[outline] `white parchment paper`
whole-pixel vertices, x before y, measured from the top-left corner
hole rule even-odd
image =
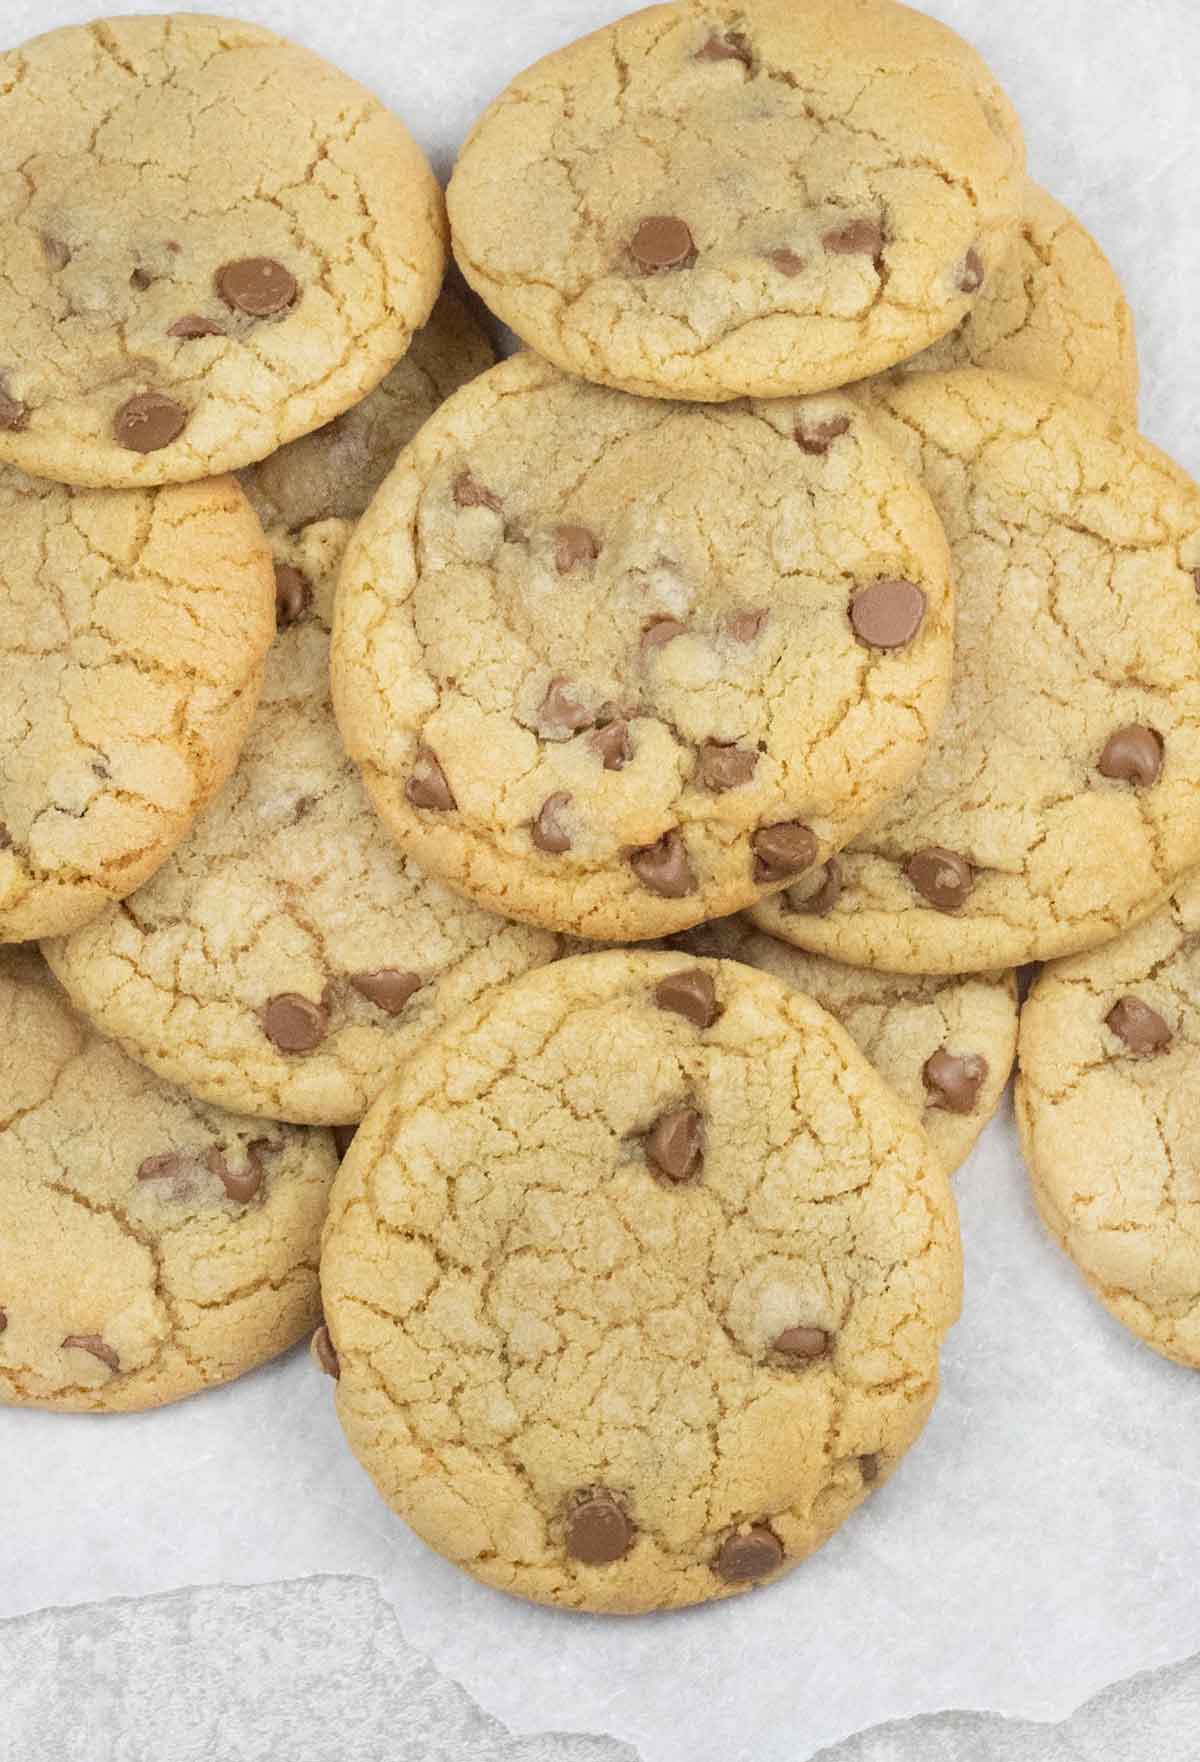
[[[1035,1223],[1009,1117],[991,1126],[958,1182],[967,1259],[966,1312],[946,1351],[944,1398],[904,1469],[820,1555],[777,1588],[707,1610],[622,1622],[541,1612],[482,1589],[425,1550],[387,1511],[342,1444],[326,1383],[299,1353],[232,1387],[149,1416],[82,1419],[0,1410],[0,1618],[49,1612],[0,1632],[0,1757],[68,1756],[33,1743],[55,1693],[65,1706],[88,1670],[122,1674],[120,1634],[162,1646],[163,1669],[146,1680],[161,1748],[142,1749],[119,1719],[81,1757],[281,1755],[223,1743],[218,1719],[208,1748],[171,1750],[173,1630],[158,1605],[119,1604],[89,1627],[51,1608],[207,1586],[272,1585],[269,1621],[243,1599],[227,1644],[286,1694],[290,1605],[305,1627],[309,1663],[338,1645],[346,1610],[316,1621],[306,1576],[343,1575],[370,1582],[367,1605],[394,1612],[398,1638],[511,1733],[583,1732],[625,1741],[647,1762],[797,1762],[865,1727],[951,1707],[1055,1723],[1117,1679],[1200,1652],[1200,1378],[1143,1350],[1094,1304]],[[1023,113],[1034,175],[1082,216],[1117,264],[1138,315],[1147,433],[1200,473],[1200,100],[1200,0],[929,0],[929,9],[967,33],[990,59]],[[405,117],[444,173],[473,115],[528,60],[624,9],[591,0],[242,0],[233,9],[299,38],[372,85]],[[847,1747],[846,1758],[983,1758],[988,1725],[913,1726]],[[1113,1750],[1074,1721],[1017,1756],[1135,1758],[1151,1726],[1123,1712]],[[93,4],[0,0],[4,42],[92,15]],[[1176,1720],[1194,1718],[1196,1745],[1168,1755],[1200,1755],[1196,1673],[1160,1679]],[[336,1653],[365,1706],[383,1691],[373,1652]],[[441,1754],[400,1744],[401,1723],[352,1752],[369,1759]],[[183,1627],[208,1635],[206,1591],[181,1603]],[[467,1732],[455,1753],[473,1759],[502,1753]],[[28,1657],[42,1663],[40,1699],[14,1693],[30,1680]],[[268,1706],[254,1730],[270,1738]]]

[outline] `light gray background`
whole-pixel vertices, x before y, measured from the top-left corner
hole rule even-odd
[[[635,1762],[868,1762],[1194,1762],[1200,1754],[1200,1665],[1163,1669],[1083,1702],[1132,1675],[1200,1651],[1200,1378],[1153,1357],[1094,1305],[1035,1225],[1009,1117],[1001,1118],[958,1179],[967,1259],[967,1308],[946,1352],[944,1398],[904,1469],[816,1559],[775,1589],[708,1610],[621,1623],[551,1614],[488,1593],[425,1551],[387,1512],[340,1442],[327,1384],[299,1353],[235,1386],[155,1415],[105,1420],[0,1412],[0,1619],[0,1667],[0,1762],[184,1762],[269,1757],[275,1762]],[[1146,431],[1200,473],[1200,203],[1199,0],[938,0],[928,7],[976,41],[1009,88],[1026,122],[1032,171],[1091,226],[1118,266],[1139,317]],[[238,10],[305,41],[369,83],[403,114],[444,173],[472,116],[529,59],[623,10],[594,0],[245,0]],[[0,26],[8,42],[93,13],[89,5],[6,0]],[[979,1710],[895,1725],[943,1709]]]

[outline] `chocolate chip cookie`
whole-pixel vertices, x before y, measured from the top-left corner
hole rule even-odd
[[[336,1181],[322,1252],[322,1290],[339,1417],[353,1449],[391,1506],[433,1547],[486,1583],[546,1604],[611,1612],[676,1607],[749,1590],[811,1554],[886,1476],[919,1432],[937,1391],[939,1346],[959,1307],[960,1253],[953,1199],[924,1133],[831,1017],[793,989],[749,967],[677,954],[617,950],[567,960],[491,993],[418,1051],[368,1113]]]
[[[1179,877],[1200,860],[1200,488],[1149,443],[1092,404],[1029,380],[969,371],[947,375],[914,375],[873,395],[872,420],[924,477],[950,536],[958,588],[955,681],[951,703],[920,773],[840,859],[841,891],[828,913],[794,911],[786,893],[755,908],[755,922],[787,941],[855,964],[913,972],[984,971],[1075,952],[1104,942],[1156,908]]]
[[[5,272],[0,297],[0,459],[65,483],[115,487],[194,480],[249,463],[335,416],[366,394],[400,358],[434,302],[444,266],[444,212],[434,175],[406,130],[369,92],[316,56],[254,25],[209,16],[114,18],[54,31],[0,57],[0,117],[12,185],[0,225]]]
[[[309,1332],[318,1313],[317,1264],[320,1231],[337,1157],[331,1135],[221,1113],[152,1076],[79,1018],[31,949],[0,949],[0,1034],[6,1051],[0,1067],[0,1402],[62,1410],[110,1412],[155,1407],[231,1379],[280,1352]]]
[[[596,939],[648,939],[736,909],[798,877],[848,839],[916,770],[945,701],[951,660],[951,611],[945,538],[924,490],[850,403],[841,397],[715,409],[635,399],[579,383],[528,353],[500,365],[448,400],[408,449],[355,532],[340,579],[334,642],[334,698],[343,735],[379,811],[402,847],[432,872],[496,912]]]
[[[455,253],[465,275],[491,308],[538,352],[573,374],[644,395],[708,400],[811,393],[887,368],[948,334],[972,309],[1012,244],[1024,190],[1024,148],[1012,107],[977,54],[945,26],[890,0],[689,0],[643,9],[547,57],[518,77],[479,120],[460,153],[448,193]]]
[[[1047,1229],[1076,1265],[1092,1291],[1125,1326],[1163,1356],[1200,1369],[1200,996],[1200,879],[1192,877],[1157,914],[1103,948],[1046,966],[1022,1010],[1017,1115],[1038,1208]]]
[[[232,478],[142,492],[74,491],[0,466],[0,511],[4,532],[0,582],[0,943],[68,932],[136,888],[162,863],[231,771],[253,715],[274,623],[271,560],[252,510]]]

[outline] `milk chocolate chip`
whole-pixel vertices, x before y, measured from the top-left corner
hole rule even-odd
[[[285,628],[296,621],[309,605],[310,595],[309,585],[304,575],[292,565],[276,563],[274,569],[277,626]]]
[[[398,1015],[422,985],[422,978],[415,972],[390,968],[361,972],[350,976],[350,985],[362,996],[391,1016]]]
[[[113,434],[118,443],[130,450],[146,453],[161,449],[175,440],[186,425],[187,413],[178,403],[160,392],[149,391],[132,396],[117,411],[113,424]]]
[[[176,1152],[167,1152],[150,1156],[143,1160],[136,1171],[136,1178],[140,1181],[163,1179],[171,1179],[182,1173],[192,1159],[184,1154]]]
[[[923,1077],[932,1107],[962,1115],[970,1114],[977,1104],[979,1093],[988,1073],[987,1061],[979,1054],[953,1055],[943,1047],[930,1056],[923,1068]]]
[[[324,1038],[328,1027],[327,1015],[324,1008],[297,994],[283,993],[272,997],[260,1012],[260,1020],[267,1036],[280,1051],[288,1053],[304,1053],[314,1050]]]
[[[645,1142],[648,1159],[672,1182],[685,1182],[698,1173],[703,1158],[704,1146],[703,1122],[699,1113],[690,1107],[680,1107],[662,1115],[647,1135]]]
[[[837,415],[822,420],[810,419],[807,423],[801,417],[794,430],[796,442],[804,453],[814,456],[822,456],[827,454],[833,442],[850,431],[851,423],[850,415]]]
[[[340,1377],[340,1361],[326,1325],[322,1324],[312,1336],[312,1349],[320,1367],[327,1375],[336,1380]]]
[[[826,250],[834,254],[861,255],[878,258],[883,248],[884,238],[882,225],[876,220],[865,218],[857,218],[829,230],[823,235],[822,242]]]
[[[464,470],[455,478],[453,488],[453,498],[457,506],[465,508],[484,507],[498,513],[502,511],[502,501],[496,494],[479,482],[469,471]]]
[[[715,1564],[715,1570],[721,1578],[730,1583],[742,1582],[763,1577],[777,1569],[783,1563],[784,1553],[781,1542],[765,1524],[757,1524],[744,1532],[728,1536],[721,1545]]]
[[[574,680],[560,676],[551,680],[538,712],[539,732],[547,739],[567,739],[573,733],[594,725],[595,719],[594,713],[584,706],[577,695]]]
[[[1161,773],[1164,749],[1162,739],[1155,730],[1143,725],[1128,725],[1118,730],[1107,740],[1096,767],[1105,778],[1124,781],[1146,788],[1156,782]]]
[[[589,745],[600,757],[605,770],[621,770],[632,756],[632,745],[626,721],[615,720],[599,728],[591,735]]]
[[[41,241],[46,262],[49,269],[57,272],[67,266],[71,258],[71,251],[65,241],[51,235],[42,234]]]
[[[743,609],[731,615],[727,622],[726,628],[733,639],[741,643],[749,644],[757,638],[767,623],[769,612],[765,609]]]
[[[535,847],[549,854],[563,854],[571,848],[572,840],[563,822],[563,814],[572,801],[571,794],[564,792],[557,792],[546,798],[531,825],[531,837]]]
[[[818,849],[817,838],[810,828],[799,822],[783,822],[760,828],[752,837],[751,844],[754,855],[754,880],[762,885],[802,872],[815,862]]]
[[[405,798],[415,807],[438,811],[451,811],[457,805],[443,770],[435,754],[427,746],[419,746],[415,755],[413,769],[405,787]]]
[[[824,916],[833,910],[840,896],[842,884],[840,866],[836,858],[831,858],[824,866],[820,883],[814,891],[802,897],[797,897],[795,889],[789,889],[784,896],[787,908],[795,912]]]
[[[815,1359],[826,1354],[830,1348],[831,1337],[826,1330],[808,1326],[797,1326],[783,1331],[773,1342],[773,1350],[782,1354],[799,1359]]]
[[[216,280],[217,291],[228,306],[251,317],[260,318],[273,316],[291,307],[297,298],[298,286],[296,279],[288,269],[276,260],[264,257],[254,257],[227,263],[217,271]]]
[[[699,62],[713,62],[736,60],[748,69],[752,66],[752,56],[748,40],[743,34],[735,31],[719,34],[714,31],[694,57]]]
[[[167,334],[172,337],[185,340],[194,340],[199,338],[226,334],[223,325],[200,314],[191,313],[182,315],[169,326]]]
[[[881,1469],[881,1460],[879,1454],[873,1452],[861,1455],[858,1460],[860,1472],[864,1483],[871,1484],[877,1480]]]
[[[985,266],[978,250],[972,247],[967,253],[960,270],[958,280],[958,288],[965,294],[973,294],[979,291],[985,279]]]
[[[720,1012],[717,1004],[714,980],[708,972],[698,967],[673,973],[659,982],[654,991],[655,1002],[660,1009],[681,1015],[699,1029],[706,1029],[713,1024]]]
[[[801,273],[806,266],[806,260],[788,247],[781,247],[767,253],[767,259],[778,272],[789,277],[793,277]]]
[[[649,890],[664,897],[675,898],[683,897],[695,890],[695,880],[682,835],[676,828],[663,835],[655,844],[632,851],[629,859],[631,867],[638,878]]]
[[[1153,1055],[1166,1050],[1173,1038],[1172,1031],[1164,1018],[1154,1009],[1136,997],[1128,995],[1121,998],[1105,1018],[1108,1026],[1125,1044],[1131,1053],[1141,1056]]]
[[[243,1169],[231,1169],[222,1152],[215,1149],[208,1154],[208,1164],[211,1171],[222,1183],[229,1198],[239,1204],[247,1204],[258,1194],[264,1178],[261,1156],[264,1152],[279,1147],[267,1139],[257,1139],[247,1146],[247,1162]]]
[[[857,592],[850,602],[850,621],[858,639],[869,647],[891,650],[903,647],[915,637],[922,624],[926,609],[926,596],[918,586],[904,579],[882,579]]]
[[[660,649],[685,633],[686,627],[680,622],[670,617],[664,616],[655,619],[645,626],[641,640],[641,647],[644,652]]]
[[[936,909],[948,912],[956,910],[964,904],[972,891],[974,880],[972,867],[964,857],[943,847],[927,847],[914,854],[906,866],[905,873],[913,887]]]
[[[612,1494],[601,1488],[581,1494],[568,1517],[566,1539],[567,1552],[582,1563],[590,1565],[610,1564],[621,1558],[629,1550],[634,1534],[633,1526]]]
[[[630,248],[631,254],[641,267],[650,273],[677,267],[686,263],[694,254],[695,248],[692,235],[686,223],[676,216],[649,216],[640,223],[631,241]]]
[[[77,1349],[87,1352],[104,1364],[115,1374],[120,1368],[118,1353],[97,1334],[73,1334],[65,1337],[61,1343],[62,1349]]]
[[[741,786],[750,781],[754,774],[758,760],[758,753],[753,750],[711,741],[699,748],[698,767],[700,780],[708,790],[719,793]]]
[[[565,574],[579,566],[593,561],[598,557],[600,546],[596,537],[588,528],[578,525],[562,524],[555,529],[555,559],[558,572]]]

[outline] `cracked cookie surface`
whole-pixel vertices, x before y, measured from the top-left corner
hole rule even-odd
[[[1200,1041],[1200,879],[1192,877],[1157,914],[1099,950],[1051,964],[1040,974],[1022,1011],[1017,1116],[1036,1201],[1045,1226],[1111,1313],[1154,1350],[1185,1365],[1200,1368]]]
[[[835,1017],[886,1082],[919,1116],[940,1165],[949,1175],[959,1168],[999,1104],[1014,1063],[1018,1016],[1016,978],[1013,972],[939,977],[874,972],[808,953],[758,930],[741,916],[705,924],[672,940],[675,947],[705,957],[740,961],[769,973],[809,997]]]
[[[851,403],[840,397],[711,408],[634,399],[584,384],[526,353],[494,369],[451,398],[425,426],[377,495],[351,541],[339,582],[333,649],[334,698],[343,737],[396,841],[426,867],[495,911],[594,939],[648,939],[739,908],[808,868],[847,840],[916,770],[945,701],[952,658],[952,613],[945,538],[926,493]]]
[[[0,57],[0,126],[8,150],[0,184],[0,393],[0,459],[63,482],[116,487],[198,479],[249,463],[327,421],[365,395],[401,357],[436,298],[445,258],[443,200],[430,168],[404,127],[368,91],[314,55],[257,26],[213,17],[176,15],[105,20],[48,33]]]
[[[232,478],[141,492],[74,491],[0,466],[0,503],[5,535],[0,574],[0,942],[67,932],[134,889],[161,864],[229,774],[252,719],[274,623],[272,570],[259,522]]]
[[[1099,944],[1153,910],[1200,855],[1200,488],[1147,441],[1091,404],[1030,380],[968,371],[943,376],[918,374],[871,394],[872,421],[923,476],[947,528],[958,586],[955,674],[951,703],[918,776],[842,855],[840,896],[825,916],[789,911],[787,899],[764,900],[753,912],[759,926],[795,944],[860,965],[915,972],[983,971],[1071,953]]]
[[[817,392],[889,367],[946,335],[967,314],[1012,241],[1024,191],[1024,147],[1012,107],[979,57],[946,26],[887,0],[689,0],[685,4],[650,6],[546,57],[515,79],[478,122],[459,155],[448,193],[455,254],[467,278],[495,312],[538,352],[573,374],[644,395],[707,400]]]
[[[76,1014],[32,949],[0,949],[0,1036],[6,1049],[0,1085],[0,1401],[68,1411],[127,1411],[156,1406],[230,1380],[289,1347],[311,1329],[319,1312],[317,1269],[320,1231],[337,1159],[332,1135],[227,1114],[196,1101],[134,1063]]]
[[[321,1294],[339,1368],[336,1408],[351,1445],[386,1499],[429,1544],[487,1583],[538,1601],[581,1609],[632,1611],[684,1605],[741,1591],[811,1554],[889,1471],[920,1431],[937,1391],[939,1346],[959,1307],[960,1253],[954,1202],[924,1133],[828,1014],[766,973],[678,954],[618,950],[567,960],[491,994],[423,1048],[373,1106],[341,1168],[323,1241]]]

